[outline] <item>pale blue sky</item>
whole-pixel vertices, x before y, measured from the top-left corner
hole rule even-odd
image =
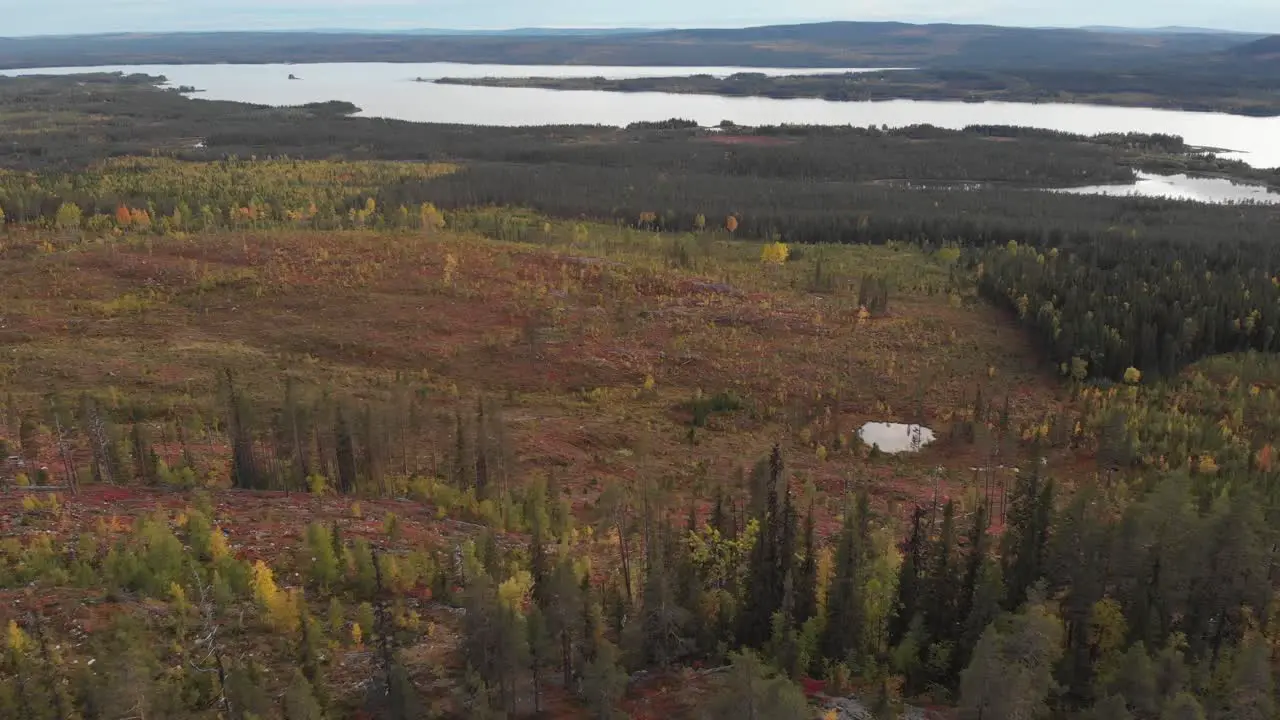
[[[645,26],[650,27],[724,26],[829,20],[888,20],[986,23],[1031,26],[1121,25],[1147,27],[1169,25],[1197,26],[1280,33],[1280,2],[1274,0],[789,0],[541,0],[0,0],[0,36],[132,31],[313,29],[318,28],[405,29],[414,28],[504,28],[534,26],[583,27]]]

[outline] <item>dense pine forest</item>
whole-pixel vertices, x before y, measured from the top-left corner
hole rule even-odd
[[[697,128],[678,121],[631,126],[504,129],[418,125],[352,117],[348,107],[265,108],[191,100],[140,77],[0,78],[0,589],[0,716],[33,720],[419,718],[1263,718],[1275,716],[1278,483],[1280,259],[1271,245],[1280,217],[1275,208],[1065,195],[1047,189],[1131,180],[1136,168],[1264,179],[1272,174],[1191,151],[1176,137],[1126,135],[1083,137],[1011,128]],[[868,423],[907,425],[904,448],[868,439]]]

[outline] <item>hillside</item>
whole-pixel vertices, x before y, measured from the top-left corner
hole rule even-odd
[[[1274,35],[1244,44],[1231,49],[1225,54],[1243,60],[1272,61],[1280,59],[1280,35]]]
[[[133,34],[5,39],[0,45],[0,68],[109,65],[113,64],[335,62],[378,61],[534,64],[767,66],[790,67],[1097,67],[1161,62],[1169,58],[1221,51],[1240,43],[1240,35],[1204,33],[1143,33],[1123,34],[1077,30],[1003,28],[990,26],[838,22],[722,30],[673,30],[630,35],[563,36],[441,36],[357,33],[224,33]]]
[[[407,683],[445,717],[467,717],[475,696],[462,672],[479,612],[476,575],[524,563],[535,510],[544,491],[552,560],[576,577],[611,577],[619,552],[643,552],[637,523],[658,520],[640,505],[661,497],[671,516],[723,517],[724,503],[748,513],[750,480],[775,443],[823,538],[834,533],[850,487],[862,491],[885,526],[940,493],[967,498],[969,470],[989,452],[985,429],[970,443],[961,429],[978,388],[1006,400],[1014,422],[1031,428],[1054,402],[1050,382],[1009,318],[975,300],[972,286],[948,288],[955,257],[907,248],[836,247],[762,263],[759,245],[712,228],[696,240],[612,226],[559,222],[513,211],[468,211],[441,218],[415,208],[414,228],[387,228],[381,214],[354,213],[350,230],[308,230],[305,208],[278,220],[264,207],[246,209],[240,231],[155,232],[141,207],[118,213],[116,232],[15,232],[5,236],[0,271],[7,278],[2,346],[6,411],[0,443],[23,464],[1,468],[0,528],[17,539],[0,549],[0,621],[61,642],[58,658],[32,671],[49,678],[123,646],[136,647],[120,665],[218,666],[197,641],[216,626],[231,703],[274,709],[237,682],[272,698],[293,691],[297,652],[313,652],[308,682],[335,717],[358,717],[383,669],[378,643],[390,643]],[[146,161],[148,182],[195,179],[212,195],[242,172],[278,188],[304,169],[302,196],[322,197],[331,177],[362,185],[373,168],[341,164],[231,163],[218,167]],[[168,717],[208,718],[219,696],[206,675],[87,685],[97,696],[170,708]],[[697,677],[655,691],[623,675],[627,696],[609,695],[634,717],[695,717]],[[863,421],[937,421],[940,440],[911,457],[889,456],[856,440]],[[47,399],[102,424],[115,449],[103,456],[68,424],[25,430]],[[556,673],[536,702],[521,671],[520,694],[493,698],[523,717],[541,702],[559,719],[583,716]],[[862,274],[874,273],[895,288],[872,317],[862,309]],[[25,484],[66,483],[68,462],[79,467],[80,491],[24,491]],[[528,593],[528,571],[503,581],[504,592]],[[126,624],[159,608],[175,608],[144,626]],[[593,635],[567,630],[577,654]],[[246,461],[237,432],[251,435]],[[89,694],[78,673],[68,686]],[[0,663],[0,688],[12,676]]]

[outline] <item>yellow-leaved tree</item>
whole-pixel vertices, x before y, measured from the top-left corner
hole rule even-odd
[[[6,640],[6,650],[14,656],[20,656],[26,653],[31,644],[29,638],[26,634],[14,620],[10,620],[7,627]]]
[[[1089,641],[1092,652],[1096,654],[1095,670],[1098,679],[1104,682],[1111,682],[1121,670],[1122,659],[1125,652],[1125,640],[1128,630],[1122,607],[1114,599],[1104,598],[1093,605],[1089,620]]]
[[[429,231],[434,231],[444,227],[446,223],[444,218],[440,211],[431,203],[424,203],[419,206],[419,222],[422,229]]]
[[[766,264],[781,265],[785,263],[789,257],[789,248],[785,243],[779,242],[773,242],[765,245],[762,250],[761,257],[762,262]]]
[[[1123,378],[1125,383],[1131,385],[1135,385],[1141,382],[1142,374],[1136,367],[1130,367],[1126,369]]]
[[[296,600],[292,592],[280,590],[275,583],[272,571],[263,561],[259,560],[253,565],[253,589],[255,601],[267,624],[274,630],[284,633],[290,633],[297,630],[299,623],[299,616]]]
[[[55,221],[57,228],[63,230],[73,230],[79,228],[82,220],[82,211],[80,207],[73,203],[62,203],[59,207],[56,214]]]

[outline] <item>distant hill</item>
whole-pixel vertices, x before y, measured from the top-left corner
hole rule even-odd
[[[665,31],[665,29],[621,28],[550,28],[532,27],[528,28],[496,29],[492,30],[478,29],[422,28],[382,31],[376,34],[411,36],[458,37],[604,37],[651,34]],[[345,29],[302,29],[295,32],[301,33],[332,34],[370,34],[371,31],[354,28]]]
[[[1210,28],[1178,26],[1166,26],[1150,28],[1138,28],[1114,26],[1085,26],[1079,29],[1095,32],[1106,32],[1128,34],[1233,34],[1239,37],[1262,37],[1263,33],[1253,33],[1230,30],[1221,30]]]
[[[156,34],[146,33],[0,39],[0,68],[142,64],[364,62],[446,62],[524,64],[792,67],[917,67],[979,69],[1079,68],[1106,69],[1163,65],[1181,59],[1222,53],[1241,44],[1241,36],[1233,33],[1094,32],[1077,29],[1028,29],[977,25],[833,22],[730,29],[704,29],[628,32],[609,30],[520,30],[489,34],[456,34],[438,29],[399,33],[335,32],[320,33],[256,32]]]
[[[1236,58],[1269,61],[1280,61],[1280,35],[1273,35],[1229,49],[1227,54]]]

